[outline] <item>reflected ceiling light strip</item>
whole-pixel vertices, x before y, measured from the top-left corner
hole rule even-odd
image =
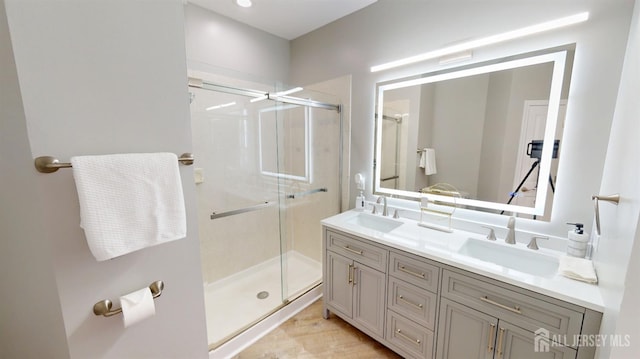
[[[265,100],[269,97],[266,95],[258,97],[257,97],[250,100],[251,104],[252,103],[259,101]]]
[[[268,94],[263,96],[258,97],[250,100],[251,103],[264,100],[267,99],[271,97],[275,98],[288,95],[291,94],[302,91],[304,89],[301,87],[296,87],[285,91],[277,92],[272,96]]]
[[[284,91],[278,92],[274,95],[277,97],[281,96],[285,96],[291,94],[302,91],[304,89],[301,87],[297,87]]]
[[[209,107],[204,110],[209,111],[213,110],[227,107],[232,106],[236,104],[236,102],[229,102],[231,103],[227,103],[219,105]]]
[[[466,42],[414,56],[370,67],[371,72],[377,72],[418,62],[453,54],[480,47],[515,39],[579,23],[588,20],[589,16],[589,12],[585,12],[522,28],[504,33]]]

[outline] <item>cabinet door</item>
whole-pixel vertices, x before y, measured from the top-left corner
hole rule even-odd
[[[352,260],[327,250],[327,277],[324,282],[325,290],[325,300],[327,305],[332,307],[331,309],[338,311],[347,316],[352,317],[353,292],[352,283],[353,281]]]
[[[354,278],[355,298],[353,315],[352,319],[371,331],[383,337],[384,329],[384,318],[386,310],[385,301],[386,295],[386,281],[385,274],[361,264],[355,261],[354,266]]]
[[[438,329],[437,358],[442,359],[490,359],[494,357],[497,328],[498,319],[449,300],[441,297],[439,325]]]
[[[500,320],[498,324],[498,336],[496,348],[496,359],[575,359],[577,354],[574,349],[558,345],[549,345],[548,339],[542,343],[540,343],[536,349],[535,342],[535,334],[504,321]]]

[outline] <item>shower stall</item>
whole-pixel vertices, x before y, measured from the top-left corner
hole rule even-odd
[[[213,350],[321,283],[321,219],[340,212],[341,168],[341,116],[339,103],[333,96],[300,88],[288,88],[256,84],[247,89],[190,78],[191,113],[195,175],[209,346]]]

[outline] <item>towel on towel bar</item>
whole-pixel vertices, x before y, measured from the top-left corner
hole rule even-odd
[[[186,237],[186,214],[177,157],[174,153],[141,153],[139,154],[123,154],[71,157],[73,172],[79,199],[81,223],[91,252],[99,262],[162,243]]]
[[[420,163],[419,167],[425,169],[425,175],[432,175],[437,173],[435,155],[435,150],[431,148],[424,148],[421,152]]]

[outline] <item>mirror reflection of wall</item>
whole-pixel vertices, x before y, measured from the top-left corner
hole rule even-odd
[[[381,173],[380,188],[420,193],[426,187],[439,183],[450,183],[459,190],[462,198],[485,202],[507,204],[535,208],[538,185],[549,185],[547,177],[539,179],[540,166],[534,164],[538,159],[527,154],[529,142],[544,139],[555,62],[543,62],[529,65],[450,79],[417,84],[384,90],[383,107],[386,116],[403,116],[401,126],[393,126],[389,120],[382,121],[381,145],[383,149],[380,159]],[[430,172],[420,163],[422,152],[426,149],[434,153],[438,171]],[[560,98],[566,99],[570,82],[572,54],[569,54]],[[548,189],[544,215],[527,216],[542,220],[549,220],[554,189],[551,185]],[[561,140],[566,101],[562,102],[555,138]],[[551,183],[555,182],[559,160],[556,156],[551,161]],[[484,209],[480,206],[475,208],[500,214],[500,209]]]

